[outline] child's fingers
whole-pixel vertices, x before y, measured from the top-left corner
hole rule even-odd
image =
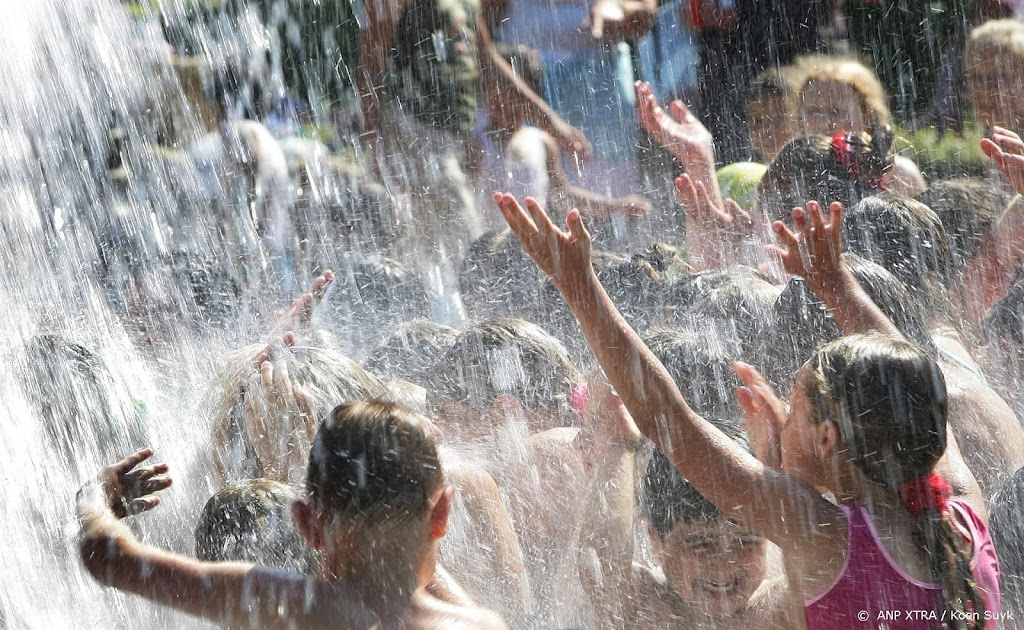
[[[128,515],[136,515],[150,510],[158,506],[160,502],[160,498],[156,496],[147,496],[131,500],[126,507],[126,511]]]
[[[532,197],[525,198],[525,206],[531,218],[541,233],[549,234],[560,231],[552,222],[537,200]]]
[[[795,251],[799,248],[798,236],[793,232],[789,228],[786,224],[780,221],[777,221],[773,223],[772,227],[778,241],[790,251]]]
[[[729,215],[742,224],[747,225],[753,224],[751,215],[747,212],[733,199],[730,198],[725,200],[725,206]]]
[[[538,232],[537,226],[533,222],[514,197],[514,196],[502,193],[495,193],[495,201],[513,232],[521,240],[535,236]]]
[[[825,229],[824,216],[820,204],[815,201],[810,201],[807,206],[807,212],[809,216],[816,235],[820,238],[825,237]]]
[[[273,388],[274,382],[274,367],[273,362],[268,359],[261,362],[259,367],[260,381],[264,390],[269,391]]]
[[[274,391],[287,402],[293,400],[293,390],[288,368],[287,364],[283,359],[275,362],[273,370],[273,375]]]
[[[808,219],[806,211],[802,208],[797,207],[793,209],[791,214],[797,233],[808,237],[809,228],[808,225]]]
[[[589,241],[590,236],[584,224],[581,213],[577,208],[572,208],[567,216],[567,227],[569,228],[570,238],[574,241],[582,240]]]
[[[153,454],[153,450],[148,447],[135,452],[114,465],[115,470],[120,474],[124,474],[131,470],[144,461],[150,458]]]

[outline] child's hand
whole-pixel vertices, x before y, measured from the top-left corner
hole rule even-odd
[[[747,431],[755,456],[767,466],[781,470],[781,431],[788,415],[785,404],[777,397],[771,387],[754,367],[741,362],[734,362],[732,368],[744,385],[736,390],[736,398],[744,413]]]
[[[622,401],[600,370],[596,370],[588,380],[587,386],[586,425],[585,431],[591,440],[604,444],[611,444],[631,450],[637,449],[642,442],[643,436]]]
[[[785,271],[791,275],[801,277],[806,281],[809,288],[822,298],[840,284],[843,267],[842,254],[842,220],[845,207],[836,201],[830,205],[830,222],[826,224],[821,207],[816,201],[810,201],[805,209],[795,208],[792,213],[797,232],[793,232],[781,221],[774,222],[773,228],[782,247],[773,247],[780,255]]]
[[[1024,195],[1024,143],[1017,133],[998,127],[993,127],[991,139],[986,138],[981,141],[981,147],[984,153],[995,163],[1016,193]]]
[[[637,82],[635,86],[637,115],[641,127],[648,133],[664,148],[675,156],[686,166],[698,161],[714,161],[714,147],[712,135],[681,101],[675,100],[669,105],[671,116],[659,105],[650,84],[646,82]]]
[[[589,141],[581,130],[566,123],[561,123],[548,131],[555,140],[560,148],[576,158],[576,160],[584,162],[588,161],[592,155],[592,147]]]
[[[135,468],[153,455],[152,449],[146,448],[127,457],[121,461],[102,470],[97,477],[97,483],[106,505],[116,517],[120,519],[152,509],[161,501],[155,493],[165,489],[172,485],[171,478],[164,476],[170,468],[165,464],[158,464],[142,468]]]
[[[304,331],[308,330],[315,307],[320,304],[329,285],[334,281],[335,277],[331,270],[324,270],[312,283],[309,290],[294,300],[289,310],[278,317],[278,321],[275,330],[285,330],[296,329]]]
[[[317,424],[317,417],[309,398],[299,386],[292,381],[284,355],[284,348],[295,347],[295,335],[290,332],[284,335],[280,341],[269,345],[256,356],[255,370],[246,389],[243,404],[246,427],[256,453],[268,478],[289,482],[288,475],[291,464],[301,464],[308,452]]]
[[[552,278],[555,284],[563,293],[583,282],[592,271],[591,260],[591,238],[583,224],[581,216],[577,209],[570,210],[567,217],[568,235],[556,227],[535,199],[527,197],[525,201],[526,211],[521,207],[513,195],[496,193],[494,198],[510,227],[522,244],[524,248],[542,271]]]
[[[751,233],[753,226],[751,216],[732,199],[726,199],[722,208],[716,204],[703,182],[695,180],[687,174],[682,174],[675,181],[677,198],[682,206],[688,220],[695,222],[700,228],[724,231],[727,235],[740,238]]]

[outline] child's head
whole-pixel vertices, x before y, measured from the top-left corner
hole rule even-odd
[[[968,96],[977,118],[987,127],[1000,126],[1016,130],[1024,126],[1024,24],[1012,19],[989,21],[973,30],[968,39],[965,51],[964,64],[965,83]]]
[[[382,577],[393,576],[395,581],[415,580],[410,589],[429,581],[433,570],[424,561],[436,558],[436,542],[445,534],[451,494],[445,487],[439,456],[426,419],[398,405],[380,402],[358,402],[339,405],[327,417],[316,434],[309,455],[306,483],[306,499],[295,504],[294,516],[304,537],[312,548],[322,553],[325,573],[338,579],[350,575],[367,577],[364,571]]]
[[[804,207],[809,200],[817,200],[825,206],[836,200],[848,207],[863,198],[881,191],[884,176],[891,170],[893,162],[891,147],[893,137],[891,129],[884,127],[876,130],[874,135],[864,133],[848,134],[837,137],[821,135],[801,136],[788,142],[769,165],[758,187],[756,214],[770,222],[779,220],[791,223],[791,212],[794,207]]]
[[[801,370],[791,398],[792,411],[782,433],[783,468],[813,485],[839,491],[834,458],[842,454],[871,482],[895,491],[903,484],[928,476],[946,448],[947,399],[944,376],[936,363],[926,353],[909,343],[876,335],[855,335],[838,339],[819,348]]]
[[[424,319],[418,319],[401,325],[395,329],[372,351],[362,367],[374,374],[388,379],[399,379],[423,386],[427,383],[431,370],[439,359],[450,349],[458,335],[456,329]]]
[[[968,261],[980,254],[981,250],[993,236],[999,218],[1010,203],[1011,197],[987,180],[976,178],[960,178],[936,181],[918,197],[919,201],[928,206],[940,219],[946,230],[950,246],[950,273],[952,278],[962,279]]]
[[[265,479],[250,479],[229,484],[211,497],[205,505],[195,530],[195,550],[197,559],[214,562],[246,562],[302,572],[309,571],[311,558],[310,550],[296,528],[291,515],[292,504],[301,498],[300,494],[289,485]]]
[[[751,143],[763,161],[771,161],[792,137],[795,130],[790,106],[799,72],[795,67],[772,67],[758,74],[751,83],[749,91],[749,125]]]
[[[889,124],[890,118],[883,87],[873,72],[861,63],[848,59],[820,57],[808,66],[795,98],[794,109],[802,133],[832,136],[838,132],[865,132]]]
[[[664,573],[673,591],[690,606],[716,617],[729,617],[742,609],[764,579],[766,568],[766,541],[727,518],[683,477],[661,452],[655,451],[647,467],[641,497],[641,506],[661,550]],[[739,384],[730,367],[730,356],[711,333],[664,331],[647,336],[644,342],[664,365],[697,412],[745,448],[750,448],[742,422],[742,413],[735,400],[734,391]]]
[[[472,319],[481,319],[510,316],[515,313],[522,314],[524,308],[528,311],[539,302],[542,282],[537,269],[509,229],[487,231],[471,244],[463,259],[459,275],[459,286],[462,299],[468,314]]]
[[[429,395],[434,402],[452,412],[449,420],[473,418],[478,420],[501,399],[502,404],[514,402],[525,414],[532,431],[568,426],[575,415],[570,402],[572,392],[583,380],[561,343],[538,326],[523,319],[486,320],[463,331],[436,365],[430,378]]]
[[[892,273],[909,289],[916,300],[931,310],[933,323],[951,318],[952,310],[947,289],[950,277],[950,258],[947,234],[941,220],[932,210],[920,202],[894,193],[883,193],[865,198],[848,210],[843,228],[843,237],[849,250],[880,265]]]

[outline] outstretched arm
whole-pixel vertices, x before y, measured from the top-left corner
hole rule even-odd
[[[96,481],[83,487],[78,496],[77,507],[81,531],[79,550],[85,568],[101,584],[132,593],[227,627],[281,629],[307,626],[325,612],[315,607],[322,595],[320,586],[304,576],[240,563],[205,563],[142,544],[121,520],[125,516],[154,508],[160,503],[155,493],[171,485],[166,465],[136,468],[152,456],[152,450],[144,449],[101,471]],[[347,600],[346,605],[332,605],[331,613],[340,615],[338,623],[345,627],[370,626],[377,618],[360,605]],[[341,593],[333,592],[331,598],[345,599]]]
[[[781,472],[770,470],[691,409],[667,371],[624,320],[598,281],[590,261],[591,241],[577,210],[568,214],[568,235],[556,227],[534,199],[526,199],[527,213],[512,196],[499,194],[495,197],[509,225],[538,266],[551,277],[578,320],[591,349],[639,427],[694,486],[712,502],[790,551],[822,532],[808,523],[845,523],[845,516],[812,488]]]
[[[786,272],[803,278],[809,287],[829,309],[844,334],[876,332],[899,339],[905,338],[885,314],[875,304],[863,289],[842,260],[842,221],[844,213],[843,204],[836,202],[831,204],[829,221],[826,225],[821,205],[811,200],[805,209],[795,208],[792,215],[796,229],[794,233],[780,220],[772,226],[781,245],[775,249],[779,254]]]

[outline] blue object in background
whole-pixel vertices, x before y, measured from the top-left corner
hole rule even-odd
[[[681,22],[680,17],[682,8],[688,5],[688,0],[675,0],[666,4],[659,9],[654,27],[651,32],[637,43],[637,61],[639,73],[642,79],[651,83],[653,90],[659,101],[663,102],[697,90],[697,65],[699,61],[698,37]]]

